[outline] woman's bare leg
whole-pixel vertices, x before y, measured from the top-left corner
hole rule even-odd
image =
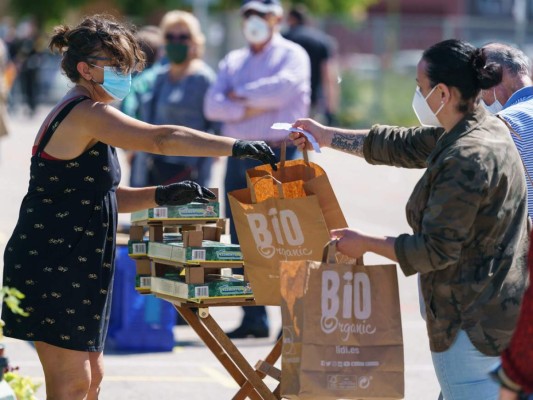
[[[103,379],[104,373],[103,352],[89,352],[89,357],[91,368],[91,383],[88,395],[86,400],[97,400],[100,390],[100,385]]]
[[[101,352],[88,352],[71,350],[65,349],[42,342],[35,342],[35,346],[44,371],[47,397],[47,400],[96,400],[98,397],[99,388],[103,375],[103,358]]]

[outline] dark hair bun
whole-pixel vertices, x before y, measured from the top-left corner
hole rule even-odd
[[[71,28],[65,25],[61,25],[56,27],[55,26],[52,37],[50,41],[49,48],[53,51],[57,51],[62,53],[68,45],[68,34]]]
[[[472,60],[472,65],[478,82],[478,86],[482,89],[487,89],[496,85],[500,83],[502,79],[502,66],[493,62],[486,63],[486,57],[482,49],[476,49],[473,55]]]

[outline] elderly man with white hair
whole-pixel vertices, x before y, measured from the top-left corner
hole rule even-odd
[[[491,43],[486,45],[482,49],[487,61],[501,65],[503,74],[501,83],[487,90],[482,91],[482,102],[489,111],[495,114],[505,122],[509,128],[513,139],[520,153],[525,169],[528,193],[528,216],[533,217],[533,92],[533,82],[530,76],[531,72],[531,61],[520,49],[501,43]]]

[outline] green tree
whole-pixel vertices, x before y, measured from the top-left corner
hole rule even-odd
[[[292,4],[305,4],[311,13],[318,15],[356,13],[365,10],[370,5],[375,3],[380,0],[299,0],[289,1],[287,0],[282,0],[283,6],[288,6]],[[239,7],[241,3],[241,0],[224,0],[220,2],[220,7],[224,9],[235,9]]]
[[[193,2],[198,0],[113,0],[103,1],[83,0],[47,0],[43,1],[29,0],[7,0],[9,10],[15,17],[33,16],[40,27],[44,27],[61,22],[69,11],[86,7],[92,11],[120,13],[140,22],[146,22],[145,20],[156,14],[171,9],[181,8],[191,10]],[[379,0],[286,0],[282,0],[285,7],[298,3],[305,4],[314,15],[345,14],[354,14],[365,10],[368,6],[377,2]],[[201,0],[209,3],[212,10],[235,10],[239,8],[242,0]]]
[[[67,11],[80,6],[87,2],[87,0],[48,0],[44,1],[26,0],[8,0],[8,8],[17,18],[30,16],[35,19],[38,27],[43,27],[47,24],[61,21]]]

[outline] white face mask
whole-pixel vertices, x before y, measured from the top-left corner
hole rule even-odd
[[[244,20],[243,33],[247,41],[251,44],[258,45],[267,42],[271,35],[270,28],[267,22],[263,18],[253,15]]]
[[[437,118],[437,115],[445,105],[442,103],[438,110],[434,113],[428,105],[427,100],[435,90],[436,86],[432,89],[428,95],[424,98],[420,90],[420,87],[417,86],[414,96],[412,104],[413,109],[422,126],[431,126],[442,127],[442,125]]]
[[[495,100],[491,105],[487,105],[484,101],[485,100],[481,99],[480,103],[486,110],[493,114],[496,114],[503,109],[503,106],[496,97],[495,89],[493,89],[493,92]]]

